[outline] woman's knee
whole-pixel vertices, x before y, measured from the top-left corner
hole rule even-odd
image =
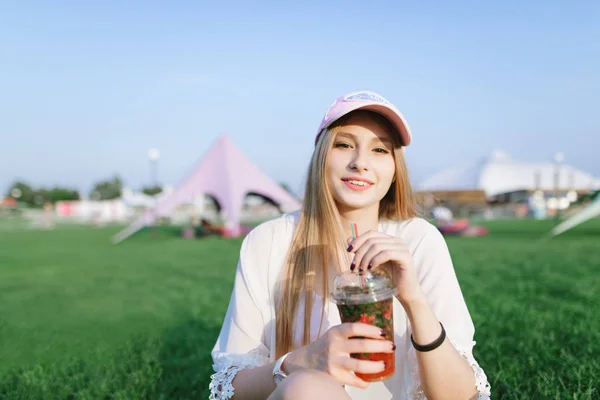
[[[269,400],[287,400],[321,398],[327,398],[328,400],[349,399],[344,387],[327,374],[316,370],[302,370],[289,375],[278,387],[269,398]]]

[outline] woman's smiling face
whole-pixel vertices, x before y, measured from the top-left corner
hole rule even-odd
[[[356,112],[347,119],[336,131],[336,135],[327,161],[327,177],[331,192],[340,212],[374,207],[379,207],[379,203],[389,190],[394,179],[395,169],[392,134],[388,127],[381,123],[368,112]]]

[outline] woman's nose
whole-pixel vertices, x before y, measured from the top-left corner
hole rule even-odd
[[[364,153],[360,151],[356,151],[353,158],[350,163],[350,168],[356,170],[363,170],[365,171],[369,169],[368,162],[368,158]]]

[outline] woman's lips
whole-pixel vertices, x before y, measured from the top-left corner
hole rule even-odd
[[[347,179],[342,179],[342,180],[346,186],[355,191],[364,191],[369,189],[373,184],[372,182],[362,179],[349,179],[345,178]]]

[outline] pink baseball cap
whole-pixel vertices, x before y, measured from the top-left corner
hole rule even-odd
[[[337,99],[334,102],[328,109],[319,127],[315,142],[316,144],[323,130],[328,127],[334,122],[345,115],[353,111],[360,109],[373,111],[379,113],[389,120],[396,129],[403,147],[410,144],[411,140],[411,133],[408,125],[400,111],[391,103],[379,94],[368,91],[358,91],[356,92],[348,93]]]

